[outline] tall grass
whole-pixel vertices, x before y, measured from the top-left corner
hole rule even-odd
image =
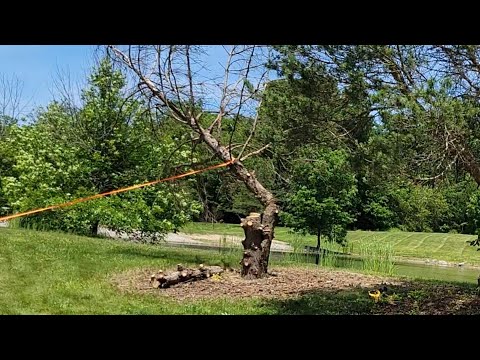
[[[304,252],[305,242],[305,236],[295,233],[292,232],[292,237],[290,243],[290,244],[293,248],[293,252],[287,253],[284,258],[289,262],[296,263],[298,263],[305,262],[306,258],[305,251]]]
[[[14,218],[16,219],[9,220],[8,223],[8,228],[13,229],[22,229],[36,231],[47,231],[51,230],[49,226],[44,223],[43,223],[36,221],[31,221],[30,219],[22,218],[24,219],[18,218]]]
[[[363,261],[363,269],[369,271],[390,275],[394,274],[395,267],[393,259],[394,257],[394,253],[393,244],[379,241],[373,241],[371,242],[358,244],[358,251]]]
[[[14,218],[16,219],[9,220],[8,223],[8,228],[13,229],[20,229],[21,227],[20,223],[20,219],[18,218]]]
[[[343,255],[351,254],[353,250],[352,244],[348,244],[344,246],[334,242],[326,241],[322,237],[321,242],[319,265],[327,267],[353,267],[354,260]],[[288,262],[297,263],[314,263],[317,256],[315,252],[306,251],[305,246],[310,244],[307,236],[306,236],[292,232],[290,234],[289,244],[293,247],[293,252],[285,254],[285,257]]]
[[[51,220],[47,218],[38,220],[33,218],[16,218],[8,221],[8,227],[11,229],[22,229],[36,231],[57,231],[54,224],[52,226]],[[73,234],[73,232],[71,231],[57,230],[63,232]]]
[[[319,265],[327,267],[333,267],[338,266],[338,254],[321,248],[320,253],[320,261]]]

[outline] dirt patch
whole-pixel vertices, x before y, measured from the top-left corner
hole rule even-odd
[[[384,277],[341,271],[335,271],[326,269],[292,268],[278,268],[272,270],[277,276],[269,276],[263,279],[243,280],[238,272],[230,271],[225,272],[218,278],[179,284],[167,289],[152,289],[149,280],[151,274],[156,273],[157,269],[145,269],[126,272],[115,276],[114,282],[121,291],[132,292],[152,293],[173,298],[180,301],[185,300],[190,300],[224,298],[270,298],[283,299],[297,296],[313,290],[319,290],[333,292],[359,287],[368,289],[372,289],[380,284],[393,285],[400,285],[401,282]]]
[[[239,273],[234,271],[226,271],[218,278],[178,284],[166,289],[152,289],[149,280],[151,274],[156,273],[159,269],[138,269],[115,275],[112,280],[121,292],[153,294],[160,297],[167,297],[177,301],[224,298],[233,299],[249,299],[253,298],[275,300],[281,314],[314,314],[318,313],[349,314],[413,314],[417,315],[458,314],[480,314],[480,292],[471,284],[459,284],[430,281],[417,281],[369,275],[341,270],[336,270],[321,268],[301,268],[279,267],[272,269],[277,275],[255,280],[246,280],[241,278]],[[382,289],[381,296],[376,303],[368,296],[369,290]]]

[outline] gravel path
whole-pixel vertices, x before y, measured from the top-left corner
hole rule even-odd
[[[171,245],[198,246],[221,247],[227,245],[241,247],[242,238],[234,236],[227,236],[207,234],[197,234],[175,233],[168,233],[165,239],[166,243]],[[287,252],[293,251],[293,247],[283,241],[273,240],[271,248],[272,251]],[[122,234],[119,235],[115,232],[101,226],[98,231],[99,235],[115,238],[128,239],[128,234]]]
[[[241,242],[244,238],[233,236],[229,236],[205,234],[168,233],[166,237],[167,244],[189,246],[187,245],[198,246],[221,247],[226,245],[242,247]],[[271,248],[272,251],[287,252],[293,251],[293,247],[283,241],[273,240]],[[104,227],[99,227],[98,234],[108,237],[115,238],[128,239],[128,234],[118,234],[114,231]],[[0,227],[8,227],[8,222],[0,222]]]

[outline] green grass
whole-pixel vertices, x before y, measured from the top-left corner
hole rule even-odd
[[[228,235],[241,236],[243,235],[243,231],[239,224],[212,223],[200,222],[192,222],[187,224],[182,227],[181,231],[189,234],[193,233],[200,234],[215,234]],[[296,234],[292,234],[292,238],[294,238]]]
[[[117,273],[132,269],[146,268],[165,269],[177,264],[194,265],[201,263],[220,265],[225,262],[237,264],[242,250],[231,250],[221,253],[217,250],[203,250],[135,244],[107,239],[83,237],[60,233],[17,229],[0,229],[0,314],[7,314],[360,314],[381,313],[390,311],[388,307],[381,307],[370,300],[364,289],[353,289],[337,293],[325,291],[319,291],[301,294],[296,299],[276,300],[264,300],[248,298],[240,300],[225,298],[214,300],[195,300],[179,302],[150,294],[136,294],[122,293],[110,281]],[[464,285],[466,290],[462,292],[469,302],[475,288],[471,285]],[[399,293],[403,292],[406,306],[413,301],[422,301],[416,298],[411,300],[408,291],[399,289]],[[272,266],[290,263],[271,259]],[[421,311],[423,305],[415,303],[414,311]],[[292,262],[293,266],[311,266]],[[425,304],[431,304],[430,298],[425,297]],[[441,292],[432,290],[433,295]],[[423,294],[417,291],[414,295]]]
[[[347,237],[349,243],[353,254],[360,255],[361,247],[368,246],[380,242],[392,247],[396,257],[424,259],[433,259],[454,262],[466,262],[470,264],[480,265],[480,252],[477,252],[475,247],[470,246],[467,242],[476,238],[476,235],[471,235],[436,233],[424,233],[393,231],[389,232],[349,231]],[[212,234],[243,236],[243,232],[239,225],[232,224],[190,223],[181,230],[187,233]],[[275,239],[289,243],[299,248],[305,245],[316,246],[316,236],[309,236],[301,237],[297,234],[292,233],[289,228],[281,227],[276,227],[275,232]]]
[[[152,295],[137,295],[121,294],[112,284],[110,279],[116,273],[133,268],[150,267],[164,269],[179,263],[190,265],[201,263],[221,265],[223,261],[238,261],[241,255],[236,253],[218,255],[218,252],[177,248],[165,248],[105,239],[83,237],[60,233],[39,232],[28,230],[0,229],[0,314],[194,314],[199,313],[204,314],[228,312],[233,313],[262,313],[261,309],[257,309],[254,301],[236,303],[226,299],[222,301],[189,303],[179,305],[171,300],[161,299]]]
[[[434,259],[455,262],[465,262],[472,264],[480,265],[480,252],[477,252],[475,247],[470,246],[468,242],[476,238],[476,235],[449,234],[441,233],[390,232],[379,232],[356,231],[348,233],[348,240],[352,242],[354,249],[361,243],[369,243],[381,241],[392,246],[396,256],[407,258]]]
[[[393,275],[394,271],[394,255],[393,244],[386,242],[373,241],[371,242],[360,242],[358,246],[360,254],[363,260],[363,269],[369,271],[381,273],[389,275]]]

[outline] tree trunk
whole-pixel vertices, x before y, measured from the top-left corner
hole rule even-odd
[[[90,228],[91,234],[91,236],[95,236],[94,237],[98,235],[98,233],[99,221],[95,221],[91,226]]]
[[[277,221],[279,209],[276,198],[258,181],[254,173],[249,172],[239,159],[230,166],[230,169],[235,176],[244,183],[247,187],[254,195],[265,207],[263,214],[254,213],[242,221],[241,225],[245,233],[245,239],[242,243],[244,248],[241,273],[244,278],[250,279],[264,277],[267,273],[271,244],[274,237],[274,228]],[[209,132],[197,127],[192,122],[191,126],[199,132],[204,141],[217,156],[225,161],[229,161],[231,156],[227,148],[219,144],[218,140],[212,136]]]
[[[273,233],[267,229],[273,229],[274,224],[263,224],[261,220],[261,214],[257,213],[252,213],[246,218],[241,220],[241,226],[243,229],[245,234],[245,238],[242,242],[243,248],[244,246],[243,258],[241,262],[242,268],[241,275],[248,279],[258,278],[267,274],[270,249],[273,238]]]

